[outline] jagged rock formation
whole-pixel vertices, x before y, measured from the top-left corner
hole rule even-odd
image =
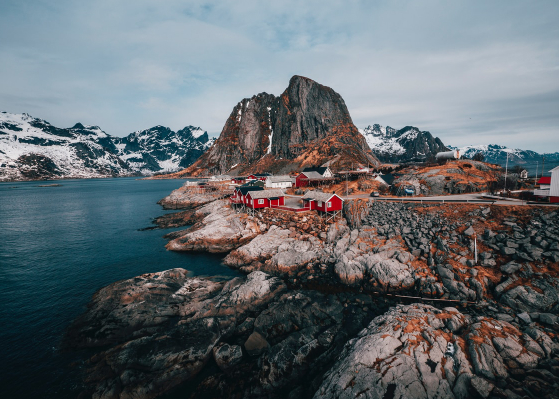
[[[166,172],[175,171],[189,166],[197,160],[213,143],[209,138],[207,133],[198,127],[188,126],[176,132],[167,127],[159,125],[149,129],[135,132],[123,138],[112,138],[118,149],[117,155],[127,162],[131,168],[145,174],[151,174],[155,172]]]
[[[58,128],[45,121],[26,114],[13,114],[2,112],[0,116],[0,180],[29,180],[55,178],[83,178],[136,175],[167,171],[175,171],[189,165],[212,144],[206,133],[197,128],[190,126],[176,132],[161,126],[131,134],[124,138],[111,136],[96,126],[85,126],[79,122],[70,128]]]
[[[194,164],[180,174],[193,175],[271,171],[276,173],[289,172],[303,167],[320,165],[336,157],[336,164],[330,167],[346,168],[353,164],[378,164],[378,160],[372,155],[363,137],[353,123],[342,97],[332,89],[300,76],[292,76],[287,89],[278,97],[264,93],[242,100],[233,110],[215,144]]]
[[[279,279],[258,271],[243,278],[236,278],[227,282],[215,282],[208,278],[188,278],[185,269],[174,269],[158,273],[147,274],[112,284],[96,292],[86,312],[73,323],[64,341],[64,348],[90,348],[97,353],[84,364],[87,377],[82,397],[116,398],[133,397],[156,398],[183,384],[182,397],[203,398],[234,397],[257,398],[311,397],[320,383],[322,375],[340,352],[345,342],[365,326],[374,313],[355,304],[343,304],[348,295],[326,295],[313,291],[292,291]]]
[[[557,350],[557,346],[548,340],[537,342],[538,337],[543,334],[537,326],[522,331],[505,321],[484,317],[472,317],[453,308],[438,309],[427,305],[415,304],[405,306],[399,305],[385,314],[374,319],[366,329],[360,332],[359,337],[349,342],[336,365],[328,372],[322,385],[315,394],[314,398],[354,398],[366,393],[363,397],[372,398],[450,398],[463,399],[475,397],[521,397],[528,392],[532,395],[537,392],[541,395],[553,395],[552,383],[543,389],[541,382],[544,375],[556,384],[559,379],[546,369],[552,362],[551,351]],[[526,380],[528,389],[521,389],[527,371],[529,376]]]
[[[373,153],[381,162],[393,163],[413,161],[424,161],[432,156],[434,157],[437,152],[447,151],[447,149],[440,139],[432,136],[430,132],[426,131],[421,131],[417,128],[412,126],[407,126],[399,130],[394,129],[389,126],[385,127],[375,124],[366,128],[361,131]]]

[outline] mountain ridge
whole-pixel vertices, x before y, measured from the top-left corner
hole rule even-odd
[[[82,178],[130,176],[135,175],[150,175],[158,172],[175,171],[187,166],[196,160],[212,143],[206,132],[198,127],[188,126],[176,132],[160,125],[152,128],[134,132],[125,137],[111,136],[97,126],[83,124],[79,122],[68,128],[59,128],[42,119],[33,117],[27,113],[16,114],[5,112],[0,113],[0,181],[70,178]]]

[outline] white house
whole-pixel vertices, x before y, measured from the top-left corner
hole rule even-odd
[[[550,195],[550,202],[553,203],[559,203],[559,166],[556,167],[550,171],[551,173]]]
[[[534,195],[542,197],[549,197],[549,203],[559,203],[559,166],[551,170],[550,169],[551,177],[544,176],[538,180],[537,184],[541,185],[539,189],[534,190]]]
[[[293,183],[292,179],[290,176],[286,175],[281,175],[283,176],[269,176],[266,178],[265,185],[268,188],[288,188],[292,187]]]

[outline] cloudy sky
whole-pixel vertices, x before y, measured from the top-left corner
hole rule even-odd
[[[280,95],[293,74],[304,75],[332,88],[344,97],[355,124],[361,128],[374,123],[400,128],[412,124],[441,138],[445,144],[458,145],[495,143],[542,152],[559,152],[559,1],[326,1],[273,1],[249,0],[223,1],[75,0],[2,0],[0,19],[0,110],[16,113],[26,112],[64,128],[78,122],[98,125],[108,133],[119,136],[160,124],[176,129],[196,124],[217,137],[236,102],[263,91]]]

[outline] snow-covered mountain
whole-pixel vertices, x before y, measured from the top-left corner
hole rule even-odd
[[[506,165],[508,154],[508,165],[512,168],[517,165],[521,166],[523,169],[527,169],[530,174],[535,174],[537,167],[539,170],[538,174],[541,175],[542,171],[542,162],[544,165],[544,174],[554,167],[559,165],[559,152],[541,154],[530,150],[514,149],[495,144],[487,145],[474,145],[466,146],[461,148],[449,146],[449,148],[460,150],[461,157],[472,158],[478,153],[482,154],[485,162],[496,164],[503,166]]]
[[[189,165],[211,145],[206,132],[191,126],[175,132],[161,126],[133,133],[124,138],[111,136],[96,126],[85,126],[79,123],[70,128],[58,128],[45,121],[26,114],[16,114],[0,112],[0,181],[13,180],[27,180],[53,178],[85,178],[150,174],[155,172],[174,171]]]
[[[429,131],[420,131],[417,127],[407,126],[399,130],[394,129],[389,126],[383,127],[378,124],[374,124],[360,130],[372,151],[381,161],[391,163],[395,162],[422,161],[435,154],[441,151],[446,151],[447,149],[439,138],[434,138]]]
[[[131,168],[145,174],[160,172],[178,171],[191,165],[212,145],[215,139],[210,140],[207,133],[198,127],[188,126],[176,132],[164,126],[157,126],[152,128],[135,132],[123,138],[114,138],[115,144],[118,150],[117,154],[129,164]]]

